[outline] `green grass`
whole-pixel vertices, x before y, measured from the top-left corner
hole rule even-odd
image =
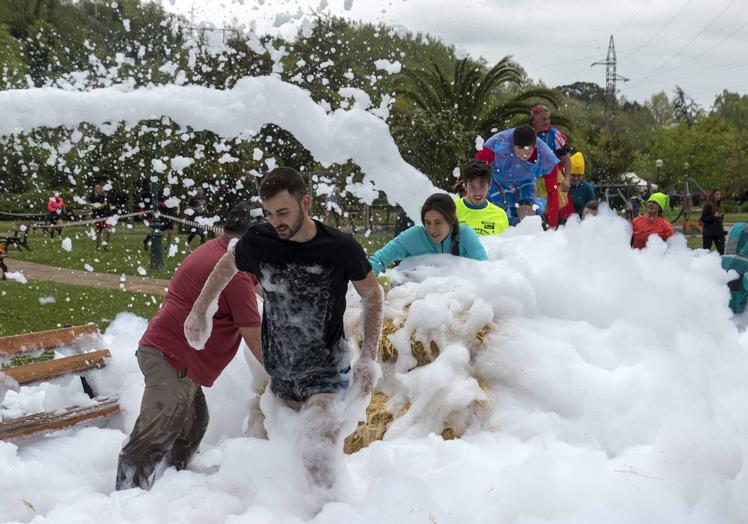
[[[726,213],[724,219],[724,223],[729,223],[744,222],[748,221],[748,213]],[[669,208],[665,210],[664,217],[671,222],[680,214],[681,208]],[[701,215],[701,208],[693,208],[691,214],[692,217],[698,220]],[[682,216],[678,219],[678,223],[682,223]]]
[[[0,337],[32,331],[39,331],[57,328],[67,324],[78,325],[90,322],[96,322],[103,331],[119,312],[130,312],[145,318],[150,318],[155,312],[161,302],[161,297],[145,294],[137,294],[116,290],[97,289],[51,282],[33,281],[23,284],[13,281],[0,281]],[[55,302],[42,304],[39,298],[54,297]]]
[[[178,265],[186,255],[185,249],[187,235],[174,235],[172,242],[178,237],[178,250],[175,256],[169,258],[168,250],[164,248],[164,264],[165,268],[163,272],[149,272],[150,252],[143,249],[143,240],[149,231],[142,223],[130,225],[123,221],[115,227],[110,238],[109,251],[96,249],[95,240],[86,235],[90,229],[83,227],[72,227],[63,231],[63,238],[68,237],[72,240],[72,248],[70,252],[63,250],[59,236],[51,239],[39,231],[28,235],[30,251],[24,250],[20,252],[13,247],[8,254],[9,258],[61,267],[84,270],[85,264],[89,264],[97,272],[140,276],[139,267],[146,271],[146,276],[170,279]],[[14,229],[14,222],[0,222],[0,235]],[[199,245],[199,237],[192,241],[193,248]]]

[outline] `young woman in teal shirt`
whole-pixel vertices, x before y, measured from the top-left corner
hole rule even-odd
[[[427,199],[421,209],[421,218],[423,225],[416,225],[403,232],[371,256],[369,260],[376,275],[383,272],[393,263],[414,256],[445,253],[477,260],[488,260],[487,254],[477,235],[471,227],[459,224],[456,215],[456,207],[452,198],[444,193],[435,193]]]

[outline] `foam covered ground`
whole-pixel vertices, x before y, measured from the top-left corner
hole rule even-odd
[[[431,364],[406,372],[414,365],[403,358],[386,370],[387,386],[411,404],[408,412],[394,422],[384,439],[346,458],[348,488],[338,501],[319,507],[303,479],[292,435],[283,435],[282,427],[293,427],[293,416],[263,398],[269,425],[275,427],[270,440],[245,437],[242,429],[256,385],[245,359],[237,356],[207,395],[212,419],[200,453],[188,471],[167,470],[149,493],[137,489],[112,493],[117,454],[137,415],[143,382],[133,354],[147,321],[122,313],[104,334],[113,355],[109,366],[90,375],[98,394],[119,394],[124,413],[94,427],[72,429],[17,444],[0,443],[0,522],[261,522],[266,523],[413,522],[463,523],[620,522],[747,522],[748,387],[746,383],[748,337],[736,327],[728,307],[727,279],[716,254],[687,249],[681,237],[667,245],[655,238],[644,252],[629,249],[626,222],[609,215],[544,233],[537,222],[526,221],[502,237],[485,241],[492,262],[426,260],[416,267],[404,266],[390,276],[403,282],[389,291],[387,315],[405,320],[400,345],[412,334],[442,342],[440,354]],[[78,381],[61,381],[7,393],[0,407],[3,417],[84,400]],[[438,435],[444,415],[463,412],[461,439],[445,441]],[[347,330],[354,330],[359,304],[350,292]],[[488,323],[492,328],[479,349],[470,348],[475,332]]]

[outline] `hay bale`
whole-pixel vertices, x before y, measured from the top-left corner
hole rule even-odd
[[[416,359],[418,367],[426,365],[436,359],[440,352],[438,345],[433,340],[429,342],[429,349],[427,349],[422,342],[415,339],[415,332],[411,334],[411,352]]]
[[[479,344],[483,344],[491,330],[491,326],[487,324],[477,333],[476,334],[476,339],[478,340]]]
[[[360,422],[355,431],[344,440],[344,452],[348,454],[354,453],[367,446],[372,442],[382,439],[389,425],[394,419],[394,415],[387,410],[387,405],[391,397],[381,392],[375,392],[369,405],[366,411],[366,422]]]
[[[378,351],[378,357],[380,362],[397,362],[398,354],[397,350],[389,339],[389,336],[393,334],[403,326],[396,326],[391,319],[386,318],[383,320],[382,331]]]

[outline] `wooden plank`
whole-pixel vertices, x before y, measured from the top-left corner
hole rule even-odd
[[[62,328],[39,332],[28,333],[5,337],[0,337],[0,357],[10,355],[35,352],[36,351],[52,349],[72,344],[80,337],[99,334],[99,330],[97,325],[92,323],[81,326]]]
[[[72,406],[59,410],[43,412],[2,422],[0,422],[0,440],[9,441],[15,441],[44,434],[53,431],[76,425],[85,422],[115,414],[121,411],[117,397],[105,397],[97,399],[97,404],[88,406]]]
[[[38,362],[16,367],[6,368],[3,372],[8,376],[12,378],[19,384],[26,384],[37,381],[49,379],[71,373],[75,373],[97,368],[103,368],[106,364],[106,359],[112,356],[108,350],[100,350],[98,351],[90,352],[42,362]]]

